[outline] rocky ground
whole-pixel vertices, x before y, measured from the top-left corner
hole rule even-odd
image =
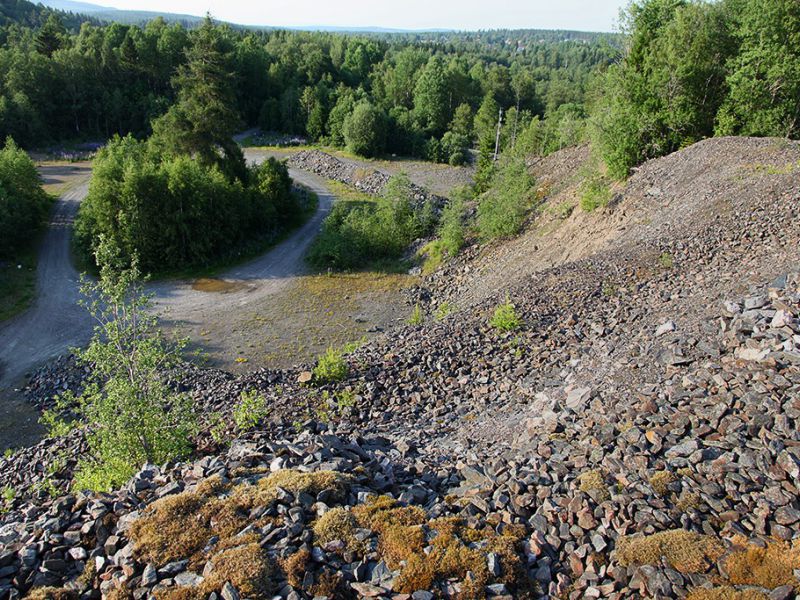
[[[319,150],[306,150],[291,155],[287,163],[295,168],[310,172],[326,179],[337,181],[354,187],[358,190],[371,195],[378,195],[382,194],[386,185],[393,174],[367,166],[361,165],[355,161],[338,158]],[[442,206],[447,200],[443,197],[432,193],[427,189],[412,179],[412,191],[415,201],[422,203],[431,201],[438,206]]]
[[[35,588],[33,597],[194,598],[599,598],[786,599],[800,591],[800,433],[800,146],[769,140],[709,140],[641,167],[607,209],[589,215],[555,209],[575,200],[573,167],[586,158],[583,150],[568,150],[531,166],[547,196],[539,214],[520,239],[487,248],[473,247],[417,288],[413,297],[428,313],[426,324],[395,328],[349,355],[349,377],[339,383],[317,387],[300,384],[310,364],[283,370],[261,370],[242,377],[188,366],[172,376],[173,384],[192,393],[200,411],[229,414],[242,390],[259,389],[270,402],[271,414],[255,431],[239,435],[231,429],[229,446],[204,439],[195,462],[145,467],[124,489],[104,496],[65,492],[83,442],[79,432],[0,459],[0,485],[10,488],[0,526],[0,593],[15,599]],[[66,362],[33,378],[33,400],[80,382]],[[508,297],[523,325],[505,334],[487,324],[494,309]],[[601,240],[585,239],[602,230]]]

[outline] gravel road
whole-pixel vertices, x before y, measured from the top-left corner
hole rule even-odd
[[[85,344],[91,336],[93,324],[87,312],[77,304],[79,299],[80,277],[71,261],[70,252],[71,227],[80,202],[88,193],[88,179],[61,197],[54,206],[52,218],[42,243],[37,271],[37,299],[29,310],[0,325],[0,398],[3,408],[0,420],[0,445],[21,445],[38,439],[41,434],[38,415],[16,391],[29,371],[73,347]],[[307,173],[291,169],[291,178],[319,194],[319,206],[314,216],[288,238],[260,257],[230,270],[217,279],[223,291],[203,291],[191,281],[167,281],[154,283],[147,288],[155,294],[155,306],[169,320],[195,332],[216,321],[234,317],[251,303],[283,290],[296,276],[305,272],[304,255],[334,201],[323,180]],[[246,152],[247,159],[258,161],[266,157],[266,153]]]

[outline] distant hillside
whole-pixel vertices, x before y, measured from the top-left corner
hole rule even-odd
[[[44,23],[49,15],[55,10],[60,16],[63,23],[69,29],[77,29],[83,21],[89,20],[94,21],[94,17],[85,17],[81,15],[74,14],[75,10],[67,10],[56,7],[47,7],[40,4],[35,4],[26,0],[3,0],[0,4],[0,26],[16,23],[28,27],[37,27]],[[79,4],[77,3],[63,3],[67,4]]]
[[[188,26],[199,23],[203,17],[191,15],[151,11],[121,10],[85,2],[69,0],[41,0],[40,4],[50,8],[68,12],[83,14],[102,21],[111,21],[129,24],[137,24],[161,17],[168,21],[181,23]]]

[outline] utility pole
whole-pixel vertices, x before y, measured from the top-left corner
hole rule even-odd
[[[504,109],[500,108],[496,136],[496,141],[494,155],[493,161],[494,159],[495,163],[498,159],[500,138],[501,132],[501,128],[503,116],[503,110]]]

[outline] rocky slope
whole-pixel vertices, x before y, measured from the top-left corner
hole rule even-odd
[[[415,293],[432,314],[446,302],[454,311],[440,319],[394,330],[349,356],[350,374],[344,382],[318,389],[296,383],[305,366],[286,371],[262,371],[243,378],[196,369],[174,375],[175,384],[190,389],[202,410],[230,411],[241,389],[259,388],[274,406],[269,421],[225,448],[205,446],[206,456],[188,464],[147,466],[124,489],[107,496],[63,493],[81,443],[80,433],[0,459],[0,483],[18,490],[0,524],[0,593],[14,599],[36,588],[39,597],[290,598],[478,598],[793,598],[800,587],[800,433],[800,146],[773,140],[718,139],[644,165],[606,208],[591,214],[553,210],[575,200],[575,170],[586,158],[585,150],[568,150],[531,165],[547,195],[540,214],[520,238],[488,248],[471,248]],[[489,316],[507,295],[524,325],[504,334],[488,325]],[[79,382],[49,370],[33,382],[39,394]]]

